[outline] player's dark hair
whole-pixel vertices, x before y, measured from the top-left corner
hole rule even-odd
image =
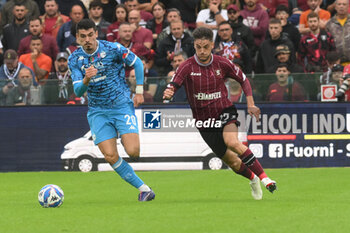
[[[213,41],[213,33],[211,29],[204,27],[200,27],[196,28],[193,32],[193,36],[194,40],[201,39],[210,40],[208,41]]]
[[[93,28],[95,32],[97,30],[96,27],[95,23],[90,19],[82,19],[76,26],[76,33],[78,33],[78,31],[82,29],[83,30],[90,30],[88,29]]]

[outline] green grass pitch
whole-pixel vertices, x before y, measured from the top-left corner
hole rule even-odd
[[[250,193],[249,181],[228,170],[212,171],[181,171],[137,172],[140,177],[156,191],[156,199],[151,202],[141,203],[137,201],[138,191],[124,182],[113,172],[95,172],[91,173],[69,172],[38,172],[0,173],[0,233],[21,233],[60,232],[69,233],[90,232],[95,233],[124,232],[181,233],[179,232],[201,233],[208,232],[212,233],[227,232],[252,233],[258,232],[275,233],[325,233],[350,232],[350,168],[315,168],[313,169],[266,169],[267,173],[278,182],[278,190],[272,195],[264,188],[264,198],[260,201],[253,200]],[[65,193],[64,204],[58,208],[42,208],[37,201],[37,195],[41,187],[50,183],[59,185]]]

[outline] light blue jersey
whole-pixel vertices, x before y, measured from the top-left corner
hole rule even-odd
[[[128,133],[138,133],[138,126],[130,90],[126,82],[124,67],[125,65],[132,66],[135,64],[135,70],[138,69],[139,78],[138,82],[143,83],[143,68],[141,60],[133,53],[118,43],[114,43],[101,40],[98,44],[96,51],[92,54],[87,54],[81,47],[71,54],[68,62],[75,91],[77,96],[81,96],[86,90],[88,94],[88,100],[89,110],[87,116],[95,145],[109,139],[117,137],[117,132],[121,135]],[[97,75],[90,79],[88,87],[83,84],[83,79],[85,76],[85,69],[93,65],[98,70]]]
[[[68,64],[72,73],[71,76],[74,84],[82,81],[85,75],[85,69],[93,65],[98,71],[97,75],[90,79],[87,91],[88,95],[88,102],[89,108],[108,109],[114,108],[117,104],[121,104],[132,101],[130,98],[130,90],[126,82],[125,77],[124,64],[131,66],[135,63],[137,56],[127,48],[116,42],[113,43],[101,40],[97,40],[98,44],[96,51],[92,54],[87,53],[80,47],[70,55]]]

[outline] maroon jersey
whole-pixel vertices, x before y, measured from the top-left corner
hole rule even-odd
[[[252,94],[251,87],[248,80],[242,71],[229,60],[220,56],[212,55],[212,59],[210,63],[206,64],[202,64],[195,55],[194,55],[179,66],[174,75],[170,84],[176,91],[181,85],[185,86],[187,97],[193,113],[193,117],[198,120],[205,120],[211,118],[217,119],[218,117],[225,108],[232,106],[232,102],[228,98],[228,92],[225,83],[225,78],[232,78],[240,83],[246,96],[251,96]]]

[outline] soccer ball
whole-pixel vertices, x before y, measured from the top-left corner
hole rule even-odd
[[[41,188],[38,195],[38,200],[41,206],[45,207],[46,208],[54,207],[58,207],[62,205],[64,199],[64,195],[63,191],[59,186],[51,184],[48,184]]]

